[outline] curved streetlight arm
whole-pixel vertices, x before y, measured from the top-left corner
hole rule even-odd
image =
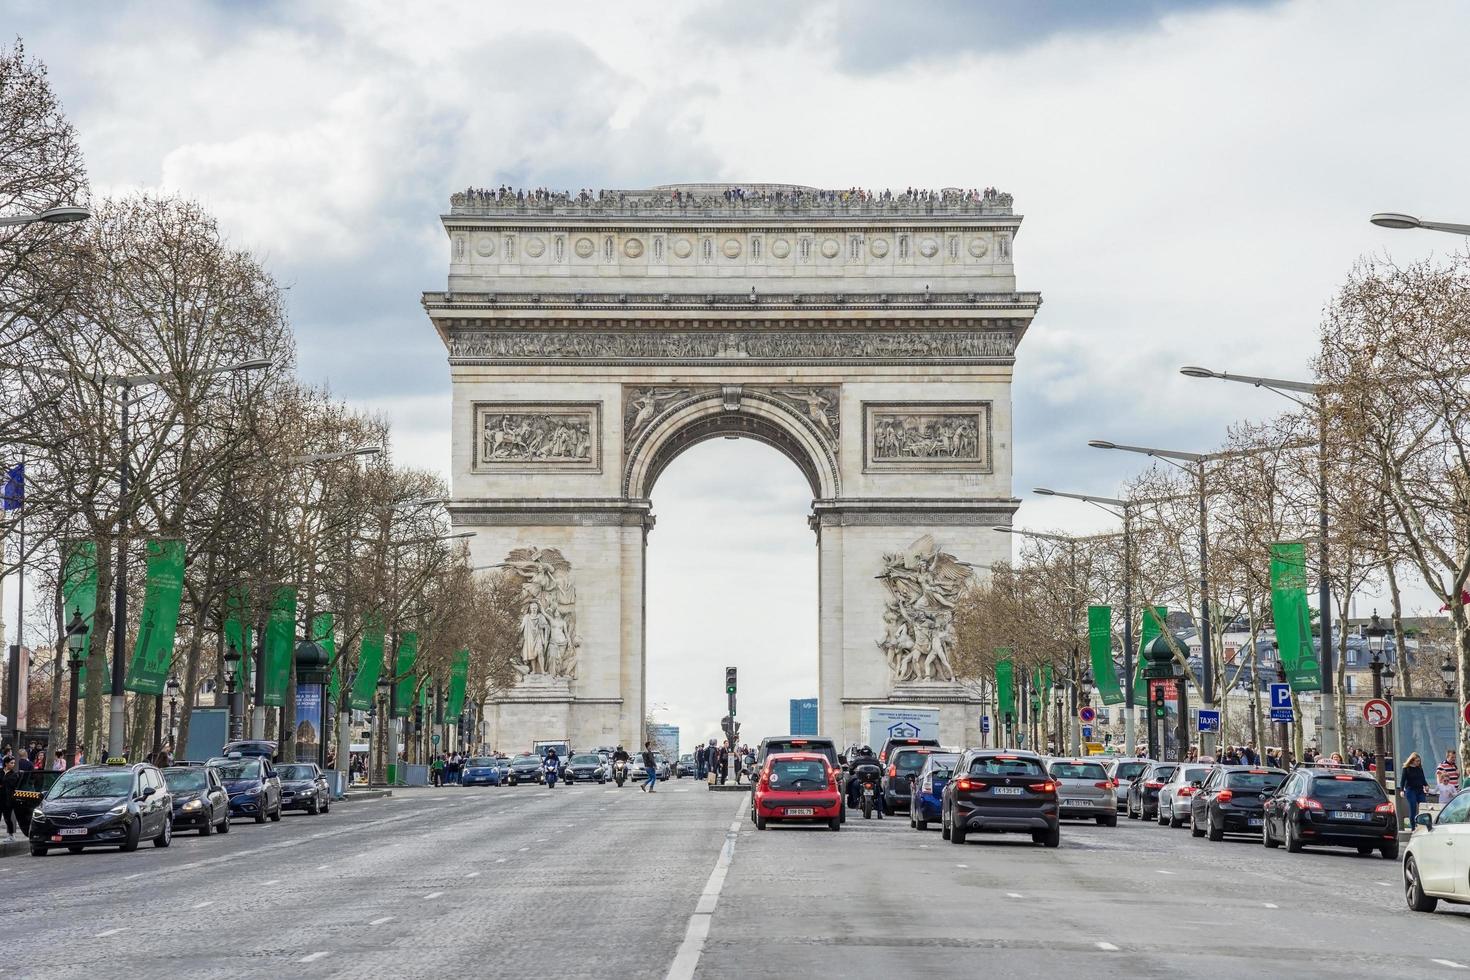
[[[89,219],[93,213],[88,208],[79,206],[60,206],[37,213],[0,216],[0,227],[22,226],[36,223],[59,224],[70,223]]]
[[[1318,406],[1296,397],[1292,392],[1313,395],[1321,394],[1323,386],[1317,383],[1278,379],[1220,372],[1198,366],[1185,366],[1180,369],[1180,373],[1188,377],[1213,379],[1248,384],[1258,388],[1265,388],[1302,406],[1316,410]]]
[[[1411,215],[1389,212],[1372,214],[1369,221],[1377,226],[1399,230],[1416,228],[1470,236],[1470,224],[1423,220]]]
[[[1188,469],[1179,465],[1179,461],[1197,464],[1204,462],[1211,457],[1201,454],[1113,443],[1105,440],[1091,440],[1088,444],[1091,448],[1109,449],[1135,453],[1157,458],[1183,469]]]
[[[1129,500],[1059,491],[1048,488],[1039,487],[1033,489],[1033,493],[1044,496],[1055,496],[1078,500],[1094,505],[1116,517],[1124,517],[1126,512],[1137,502]]]

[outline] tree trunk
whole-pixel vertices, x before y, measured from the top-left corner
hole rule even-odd
[[[62,706],[65,677],[66,632],[62,596],[63,577],[58,575],[54,597],[55,633],[56,641],[53,645],[52,684],[50,703],[50,727],[53,751],[64,751],[68,734],[64,728],[66,716]]]

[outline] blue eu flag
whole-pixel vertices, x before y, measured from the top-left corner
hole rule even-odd
[[[3,503],[0,508],[6,511],[20,509],[23,505],[25,477],[25,463],[19,463],[6,471],[6,477],[3,488],[0,492],[0,499]]]

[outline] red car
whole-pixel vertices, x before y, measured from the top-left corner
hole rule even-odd
[[[756,829],[765,830],[769,821],[813,823],[824,822],[835,832],[841,829],[841,795],[838,772],[822,754],[808,752],[773,753],[765,759],[753,792]]]

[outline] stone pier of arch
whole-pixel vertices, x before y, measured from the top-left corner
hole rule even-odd
[[[505,749],[563,736],[582,746],[641,742],[646,700],[646,548],[654,517],[648,497],[660,473],[683,450],[704,440],[733,436],[763,441],[791,459],[811,485],[819,558],[819,714],[822,731],[844,742],[857,740],[859,710],[864,704],[938,705],[946,741],[974,744],[980,737],[975,696],[953,682],[897,678],[880,646],[890,594],[880,576],[886,555],[905,552],[927,536],[960,562],[981,571],[1009,554],[1007,538],[991,529],[1008,522],[1018,504],[1011,490],[1011,385],[1016,348],[1040,303],[1039,294],[1016,291],[1013,251],[1020,220],[1006,194],[836,202],[794,185],[740,185],[745,199],[730,200],[726,185],[676,185],[530,203],[473,192],[455,195],[444,221],[450,261],[447,289],[423,294],[424,306],[448,351],[453,397],[452,519],[468,530],[474,565],[496,564],[518,549],[553,550],[566,563],[575,597],[575,667],[568,676],[530,675],[486,707],[490,743]]]

